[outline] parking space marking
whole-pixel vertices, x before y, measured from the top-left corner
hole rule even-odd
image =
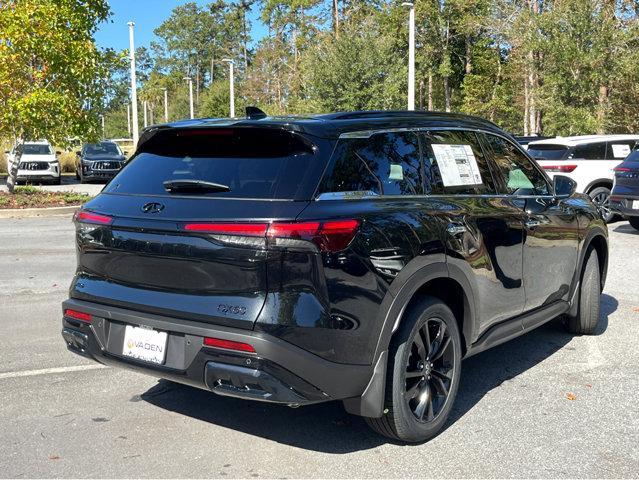
[[[19,371],[0,373],[0,380],[4,379],[13,378],[34,376],[41,375],[82,371],[108,368],[107,366],[100,364],[94,364],[92,365],[84,365],[65,367],[50,368],[44,369]]]

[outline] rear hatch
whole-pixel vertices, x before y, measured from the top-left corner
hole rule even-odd
[[[264,304],[267,290],[266,259],[266,225],[275,220],[294,220],[308,204],[324,166],[318,150],[310,139],[294,132],[266,128],[228,127],[205,129],[169,129],[154,131],[140,146],[134,157],[96,199],[88,203],[76,217],[78,256],[78,271],[71,289],[71,297],[153,313],[250,329]]]
[[[614,168],[615,176],[614,185],[612,195],[626,197],[634,197],[639,198],[639,150],[635,150],[620,164]]]

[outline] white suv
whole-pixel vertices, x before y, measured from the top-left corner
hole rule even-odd
[[[10,172],[12,164],[19,158],[19,162],[16,182],[23,182],[30,183],[46,181],[59,184],[61,177],[60,166],[57,154],[47,141],[32,141],[14,146],[11,151],[7,152],[7,171]]]
[[[577,191],[588,194],[599,208],[606,221],[611,221],[614,216],[609,207],[609,197],[613,185],[614,175],[613,169],[629,154],[639,140],[639,135],[594,135],[590,136],[582,136],[560,137],[528,143],[528,153],[535,158],[550,176],[557,174],[569,176],[577,182]]]

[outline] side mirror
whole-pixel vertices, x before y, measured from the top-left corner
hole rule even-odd
[[[576,190],[577,184],[572,178],[562,175],[555,175],[553,178],[553,185],[555,196],[560,197],[569,197],[573,195]]]

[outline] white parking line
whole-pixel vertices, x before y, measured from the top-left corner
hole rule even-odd
[[[91,365],[85,365],[65,367],[49,368],[45,369],[33,370],[20,371],[0,373],[0,380],[10,378],[26,377],[49,374],[74,372],[107,368],[107,366],[99,364],[95,364]]]

